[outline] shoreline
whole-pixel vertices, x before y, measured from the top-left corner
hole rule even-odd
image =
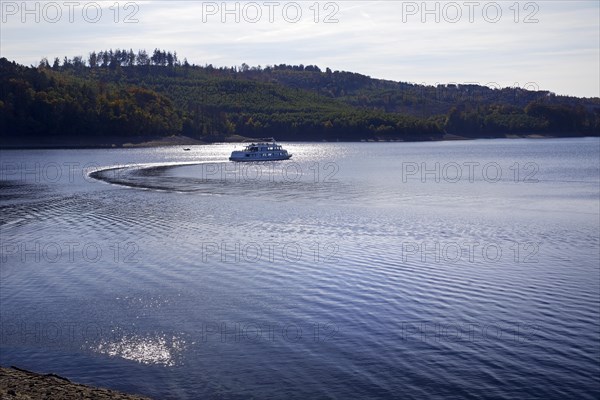
[[[42,374],[11,366],[10,368],[0,367],[0,399],[29,399],[50,398],[62,400],[70,400],[86,398],[92,398],[102,400],[114,399],[121,400],[151,400],[150,398],[139,395],[125,393],[115,390],[74,383],[68,379],[52,373]]]
[[[96,142],[80,143],[57,140],[57,143],[22,143],[6,144],[0,143],[0,150],[41,150],[60,149],[64,150],[69,149],[119,149],[142,148],[175,147],[182,147],[202,145],[211,145],[221,143],[238,143],[246,141],[254,141],[265,140],[258,138],[249,138],[235,135],[219,141],[212,142],[208,142],[184,136],[173,136],[157,139],[151,139],[122,143],[118,144],[114,143],[100,143]],[[294,141],[284,140],[281,142],[295,143],[293,142],[310,143],[414,143],[457,141],[490,140],[491,139],[545,139],[599,137],[597,136],[570,136],[527,134],[520,135],[510,134],[498,137],[469,137],[447,134],[440,140],[429,139],[405,141],[401,140],[367,139],[348,141],[349,140],[334,141],[320,140],[322,141],[304,140],[300,140]]]

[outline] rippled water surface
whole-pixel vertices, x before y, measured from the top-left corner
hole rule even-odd
[[[0,201],[1,246],[0,295],[0,364],[59,374],[76,381],[144,394],[159,399],[227,398],[598,398],[600,394],[600,263],[599,139],[555,139],[549,140],[493,140],[433,143],[363,143],[283,144],[294,156],[290,161],[260,164],[237,164],[226,161],[235,145],[196,146],[187,151],[177,148],[90,150],[16,150],[1,152]]]

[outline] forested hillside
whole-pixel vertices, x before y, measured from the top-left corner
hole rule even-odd
[[[152,53],[115,50],[93,52],[86,57],[55,59],[51,64],[44,58],[37,67],[26,67],[0,58],[0,138],[3,144],[28,143],[58,139],[80,143],[117,143],[176,135],[183,135],[207,141],[218,141],[234,135],[250,137],[275,137],[281,140],[438,140],[449,134],[465,137],[496,137],[531,134],[558,136],[598,135],[600,128],[600,98],[584,99],[554,95],[549,92],[518,89],[496,89],[475,85],[427,86],[373,79],[357,73],[323,70],[316,66],[288,65],[249,67],[216,68],[211,65],[197,66],[178,59],[177,54],[157,49]]]

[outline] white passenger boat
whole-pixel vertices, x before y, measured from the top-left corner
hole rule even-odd
[[[240,151],[233,151],[229,159],[231,161],[243,162],[260,161],[267,161],[288,160],[293,156],[287,150],[283,149],[281,145],[276,144],[274,139],[270,142],[253,143],[244,147],[244,149]]]

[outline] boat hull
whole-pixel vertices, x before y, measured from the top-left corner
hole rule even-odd
[[[278,161],[289,160],[292,156],[293,155],[289,154],[285,156],[271,157],[257,157],[253,158],[244,156],[246,155],[240,156],[232,156],[228,159],[231,161],[238,162],[255,162],[274,161]]]

